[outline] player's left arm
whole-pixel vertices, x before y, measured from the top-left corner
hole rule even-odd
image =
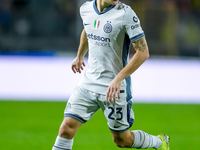
[[[116,102],[116,98],[115,97],[117,91],[117,96],[119,100],[120,98],[120,91],[121,85],[123,80],[128,77],[138,69],[149,57],[149,52],[147,44],[145,37],[143,37],[137,40],[132,43],[133,46],[136,51],[136,52],[131,59],[127,65],[121,70],[110,84],[107,91],[106,97],[107,101],[112,102],[112,96],[113,98],[113,102]]]

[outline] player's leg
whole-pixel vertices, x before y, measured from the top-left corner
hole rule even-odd
[[[80,127],[82,124],[81,122],[73,118],[69,117],[65,117],[61,125],[59,130],[59,134],[56,139],[56,141],[54,145],[52,150],[62,150],[60,149],[71,150],[72,148],[73,142],[73,138],[77,131]]]
[[[67,139],[72,139],[76,133],[79,128],[80,128],[83,123],[82,123],[75,119],[70,117],[65,117],[60,127],[59,132],[59,136]]]
[[[112,132],[113,140],[118,147],[123,148],[131,148],[133,144],[134,140],[134,136],[132,132],[129,131],[131,130],[127,130],[121,133],[117,133],[110,131]]]
[[[128,130],[122,133],[116,133],[112,132],[114,142],[115,142],[118,147],[125,148],[134,148],[141,149],[152,148],[159,149],[157,148],[161,147],[162,143],[161,139],[159,137],[148,134],[143,131],[139,130],[132,131]]]
[[[121,98],[117,100],[116,99],[116,103],[106,103],[104,100],[103,95],[101,101],[102,101],[103,107],[101,105],[101,107],[108,122],[108,125],[112,133],[114,142],[115,142],[118,147],[127,148],[151,148],[149,147],[155,148],[159,148],[162,144],[162,142],[160,138],[156,136],[150,135],[140,130],[130,131],[129,129],[132,125],[134,121],[134,114],[132,108],[131,110],[132,102],[132,101],[126,99],[126,96],[121,96]]]
[[[77,87],[74,91],[68,102],[65,110],[64,117],[65,117],[60,127],[59,134],[54,145],[53,150],[61,150],[59,149],[67,150],[71,150],[73,143],[73,138],[77,131],[81,126],[84,123],[90,120],[93,115],[99,108],[98,104],[96,102],[96,97],[95,93],[89,91],[81,88],[79,87]]]

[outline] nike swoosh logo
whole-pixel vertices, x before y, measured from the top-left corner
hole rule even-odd
[[[91,25],[89,24],[84,24],[84,26]]]
[[[114,126],[114,128],[118,128],[122,126],[121,125],[119,126]]]

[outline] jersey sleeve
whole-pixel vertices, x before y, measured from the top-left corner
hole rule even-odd
[[[141,27],[139,18],[137,16],[135,12],[128,6],[127,7],[125,10],[125,13],[123,19],[123,24],[125,31],[128,35],[131,41],[132,42],[133,42],[145,36],[144,32]]]
[[[88,9],[90,9],[88,5],[89,5],[89,1],[87,1],[81,5],[79,12],[80,12],[80,16],[82,20],[84,26],[84,19],[86,15],[84,14],[86,13]]]
[[[83,22],[84,11],[86,3],[82,4],[82,5],[79,10],[80,14],[80,16]]]

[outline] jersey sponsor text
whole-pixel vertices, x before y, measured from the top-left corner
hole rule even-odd
[[[91,34],[87,34],[88,39],[90,39],[104,42],[110,42],[110,38],[107,38],[96,35]]]

